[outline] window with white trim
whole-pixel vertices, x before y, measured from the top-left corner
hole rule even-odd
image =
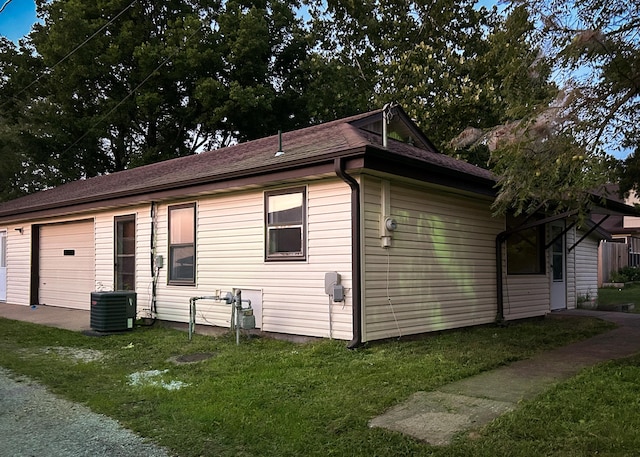
[[[282,260],[306,260],[306,188],[299,188],[265,192],[265,260],[269,261]]]
[[[169,283],[191,285],[195,284],[195,262],[196,258],[195,239],[195,203],[183,205],[169,206],[169,216]]]

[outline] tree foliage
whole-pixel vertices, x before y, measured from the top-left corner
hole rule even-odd
[[[558,116],[562,120],[564,129],[589,156],[601,161],[607,161],[607,154],[632,152],[623,166],[622,186],[625,191],[638,186],[639,175],[634,171],[638,169],[640,137],[637,125],[637,116],[640,111],[640,13],[640,2],[636,0],[573,0],[569,1],[549,0],[523,0],[519,2],[526,6],[539,25],[538,37],[548,55],[553,58],[554,68],[563,90],[563,97]]]
[[[476,140],[492,128],[522,119],[537,110],[548,107],[558,90],[549,80],[551,69],[532,40],[534,28],[525,8],[514,8],[508,16],[499,15],[496,9],[478,8],[473,0],[430,1],[382,0],[365,2],[330,1],[322,12],[315,15],[317,23],[325,24],[324,46],[334,48],[342,60],[351,60],[360,77],[371,90],[374,107],[393,101],[401,103],[440,150],[484,167],[492,166],[487,145]],[[471,141],[457,141],[459,133],[471,130],[480,133]]]
[[[11,152],[0,173],[10,177],[0,193],[7,198],[74,180],[194,153],[199,150],[221,146],[233,140],[247,140],[308,124],[310,114],[303,96],[311,85],[306,68],[314,68],[308,50],[310,44],[301,19],[295,13],[296,3],[279,0],[210,2],[204,1],[99,0],[94,2],[79,0],[38,0],[38,13],[43,22],[17,47],[5,39],[0,44],[0,102],[3,111],[0,133],[0,149]]]

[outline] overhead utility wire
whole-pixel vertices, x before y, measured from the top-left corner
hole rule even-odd
[[[192,34],[187,37],[182,46],[178,47],[172,54],[167,57],[153,70],[116,105],[99,119],[81,136],[60,154],[63,155],[76,145],[83,139],[98,125],[103,121],[128,99],[132,95],[141,87],[163,66],[180,51],[185,44],[203,28],[203,25],[195,30]]]
[[[97,35],[110,25],[136,3],[138,0],[134,0],[115,16],[106,23],[99,29],[68,53],[60,60],[48,69],[49,71],[54,69],[86,44]],[[44,72],[33,81],[17,93],[12,96],[13,100],[17,100],[16,97],[23,93],[39,81],[45,74]],[[9,0],[3,5],[2,9],[4,9],[8,3],[13,0]],[[8,101],[8,100],[0,105],[1,109]]]
[[[1,8],[0,6],[0,13],[2,13],[7,6],[13,1],[11,0],[6,0],[6,1],[2,6]]]

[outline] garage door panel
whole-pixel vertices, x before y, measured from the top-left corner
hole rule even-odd
[[[70,223],[40,226],[40,269],[39,302],[43,304],[81,309],[90,309],[90,293],[95,289],[95,257],[94,222],[90,220]]]
[[[69,308],[90,310],[90,292],[87,293],[70,291],[66,289],[53,287],[55,288],[48,289],[48,294],[52,297],[42,304],[45,304],[49,306],[55,306]]]

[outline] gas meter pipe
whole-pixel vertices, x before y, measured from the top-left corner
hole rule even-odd
[[[228,303],[230,302],[228,293],[226,297],[216,296],[207,296],[191,297],[189,301],[189,321],[188,330],[189,340],[193,339],[192,338],[192,334],[195,333],[196,313],[196,302],[203,299],[210,300],[219,300],[224,299]]]
[[[235,292],[235,302],[234,306],[236,314],[235,316],[236,332],[236,344],[239,345],[240,343],[240,316],[242,304],[241,293],[241,289],[237,289],[233,292]]]

